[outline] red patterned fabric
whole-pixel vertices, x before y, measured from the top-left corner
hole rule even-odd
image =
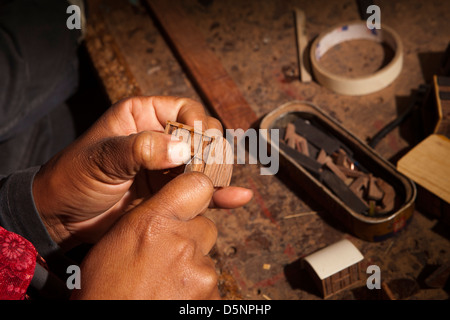
[[[0,227],[0,300],[22,300],[26,298],[26,292],[34,274],[36,264],[37,252],[33,245],[29,241],[18,235],[8,231]]]

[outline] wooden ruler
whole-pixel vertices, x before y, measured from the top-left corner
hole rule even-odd
[[[180,9],[169,1],[165,0],[146,0],[149,6],[162,28],[177,56],[181,61],[203,100],[212,110],[222,123],[225,129],[240,129],[247,130],[257,122],[258,118],[243,96],[241,92],[227,72],[216,55],[211,50],[204,39],[200,31]]]

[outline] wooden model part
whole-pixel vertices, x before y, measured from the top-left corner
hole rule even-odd
[[[438,76],[435,75],[433,79],[435,98],[438,117],[434,130],[434,134],[439,134],[450,138],[450,77]]]
[[[327,157],[325,161],[325,165],[333,172],[342,180],[345,182],[347,179],[347,178],[334,163],[330,157]]]
[[[364,258],[360,251],[354,245],[351,241],[344,239],[317,251],[305,257],[304,260],[306,262],[305,266],[310,273],[324,298],[327,298],[337,293],[361,284],[363,281],[363,277],[361,265]]]
[[[231,180],[234,159],[231,147],[226,139],[221,136],[207,136],[204,132],[187,125],[171,121],[167,121],[165,133],[170,134],[177,139],[181,140],[191,145],[191,157],[190,162],[186,163],[184,172],[189,172],[194,171],[203,173],[209,177],[213,183],[214,187],[224,187],[229,185]]]
[[[382,200],[384,196],[384,192],[378,187],[377,182],[378,179],[376,178],[371,174],[369,174],[369,180],[368,189],[367,193],[368,199],[378,201]]]
[[[360,176],[353,181],[349,187],[355,194],[363,200],[365,191],[367,188],[368,183],[369,179],[368,178],[364,176]]]
[[[288,146],[292,148],[297,150],[307,156],[309,156],[309,149],[307,140],[303,137],[299,135],[296,133],[294,124],[290,123],[289,123],[286,128],[284,139]]]

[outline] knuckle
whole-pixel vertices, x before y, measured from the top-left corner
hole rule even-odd
[[[144,163],[148,162],[152,158],[153,146],[153,141],[152,136],[150,132],[143,132],[141,133],[136,135],[132,147],[133,156],[138,159],[137,163]]]
[[[183,238],[179,237],[179,241],[174,245],[174,251],[179,258],[179,259],[183,261],[187,261],[192,260],[195,255],[196,250],[197,252],[196,244],[194,240],[189,238]]]
[[[210,290],[216,287],[217,287],[219,277],[215,269],[215,265],[212,259],[208,257],[205,257],[206,260],[204,269],[201,275],[201,283],[203,287],[204,288]]]
[[[213,128],[219,130],[223,135],[223,127],[221,122],[216,118],[212,117],[208,117],[208,128]]]
[[[207,232],[209,235],[209,239],[210,239],[215,242],[218,236],[218,230],[216,224],[211,220],[210,219],[203,216],[200,216],[202,217],[198,217],[203,219],[205,224],[205,233]]]
[[[177,107],[181,109],[184,106],[196,103],[198,103],[189,98],[183,97],[177,97],[176,99],[176,103]]]

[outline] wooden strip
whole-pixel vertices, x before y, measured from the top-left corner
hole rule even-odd
[[[319,164],[324,164],[328,157],[324,149],[321,149],[317,157],[317,162],[321,163]]]
[[[188,73],[198,90],[200,95],[223,124],[226,129],[241,129],[246,130],[253,126],[258,119],[257,115],[251,108],[236,85],[223,66],[218,58],[209,47],[203,37],[201,32],[177,6],[166,0],[146,0],[164,31],[169,41]]]
[[[311,82],[312,78],[309,70],[309,62],[308,55],[306,52],[308,42],[306,34],[306,19],[304,11],[297,8],[295,10],[296,29],[297,37],[297,45],[299,65],[300,74],[300,78],[302,82],[306,83]]]
[[[309,146],[306,139],[296,134],[297,142],[297,147],[299,150],[300,151],[307,156],[310,156],[309,151]]]
[[[346,176],[354,178],[357,178],[361,176],[367,176],[367,174],[361,171],[349,169],[349,168],[342,166],[337,166],[341,172],[343,172]]]
[[[343,181],[345,182],[347,179],[346,175],[342,173],[339,168],[335,165],[330,157],[327,157],[325,161],[325,165],[333,172]]]

